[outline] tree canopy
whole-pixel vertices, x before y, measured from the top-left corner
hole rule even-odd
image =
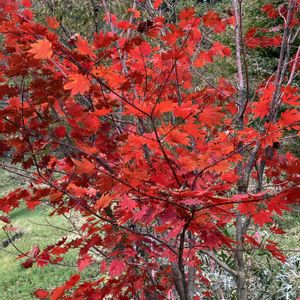
[[[30,1],[1,0],[0,29],[2,36],[0,63],[1,127],[0,154],[8,158],[10,163],[1,163],[1,167],[28,179],[30,183],[27,188],[19,188],[0,199],[1,220],[6,223],[4,230],[12,229],[8,214],[24,202],[30,210],[44,203],[52,208],[52,215],[63,215],[73,210],[80,216],[77,238],[64,237],[55,244],[42,249],[35,244],[30,252],[20,254],[24,268],[61,263],[69,249],[79,249],[76,273],[64,284],[49,291],[39,289],[34,293],[40,299],[204,299],[217,296],[205,275],[205,256],[236,279],[236,299],[248,299],[247,259],[255,249],[268,253],[281,262],[285,262],[285,256],[274,240],[260,240],[260,229],[265,228],[276,234],[283,234],[276,219],[299,204],[299,158],[282,145],[287,137],[298,138],[300,121],[298,88],[295,81],[299,67],[300,48],[296,44],[299,32],[299,1],[291,0],[276,7],[268,3],[261,8],[264,18],[276,19],[276,27],[253,28],[243,32],[242,2],[233,0],[231,10],[224,15],[211,10],[198,14],[194,8],[183,8],[172,22],[161,14],[162,6],[171,1],[128,1],[125,18],[120,19],[104,1],[101,7],[105,25],[95,24],[94,32],[70,34],[55,16],[47,17],[44,25],[35,21]],[[274,49],[277,59],[276,71],[260,80],[251,81],[252,60],[248,60],[251,50]],[[99,274],[89,281],[80,282],[80,272],[91,264],[99,264]],[[220,68],[228,64],[234,67],[234,74],[225,78],[222,73],[209,74],[209,70],[214,70],[214,63]],[[147,10],[148,19],[143,19],[141,9]]]

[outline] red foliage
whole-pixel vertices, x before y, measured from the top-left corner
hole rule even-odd
[[[63,285],[49,292],[39,289],[34,293],[38,298],[63,299],[86,299],[103,299],[108,295],[115,299],[133,299],[137,292],[141,299],[153,294],[164,300],[175,285],[173,267],[177,264],[183,281],[187,280],[187,267],[194,267],[199,284],[204,281],[199,256],[200,251],[207,249],[234,248],[235,240],[222,232],[228,223],[234,224],[237,212],[251,218],[260,227],[272,222],[274,215],[290,209],[291,204],[299,203],[299,160],[291,154],[277,151],[276,143],[280,143],[284,131],[299,130],[299,111],[293,107],[298,103],[297,88],[288,85],[281,90],[285,110],[271,123],[268,117],[275,88],[273,76],[263,85],[257,88],[256,101],[245,107],[246,121],[243,129],[237,126],[237,88],[222,77],[215,86],[209,83],[199,90],[192,77],[208,64],[231,55],[231,48],[215,41],[209,49],[197,51],[203,30],[207,27],[218,33],[224,31],[232,23],[211,11],[200,17],[196,17],[193,9],[181,11],[178,24],[168,24],[160,17],[134,25],[126,21],[118,21],[116,15],[106,15],[105,20],[115,26],[115,31],[96,33],[92,42],[76,34],[66,45],[55,31],[60,25],[54,18],[46,19],[50,28],[37,23],[18,5],[19,1],[1,1],[0,31],[5,41],[0,58],[0,96],[5,105],[0,111],[0,128],[5,139],[0,141],[0,155],[10,154],[13,163],[27,170],[31,183],[27,190],[17,189],[0,200],[0,210],[7,215],[24,200],[30,209],[46,201],[53,209],[52,214],[60,215],[73,210],[82,216],[81,237],[73,240],[64,239],[41,250],[37,247],[25,255],[24,268],[61,263],[64,254],[71,248],[79,248],[78,267],[80,272],[92,264],[99,264],[100,279],[79,284],[80,276],[75,274]],[[236,192],[239,181],[238,164],[243,170],[248,167],[246,156],[257,147],[253,166],[263,160],[266,166],[265,175],[269,183],[279,186],[278,191],[266,190],[262,192]],[[282,36],[257,37],[255,29],[246,34],[245,43],[249,48],[258,47],[281,46]],[[280,261],[285,259],[275,243],[268,241],[267,248]],[[275,9],[265,6],[264,10],[271,18],[275,17]],[[97,249],[101,263],[90,254],[90,249]],[[259,175],[250,171],[249,178],[255,182]],[[256,241],[250,236],[245,242],[252,246]],[[154,1],[154,8],[158,10],[163,1]],[[30,1],[23,1],[23,6],[30,7]],[[281,229],[274,227],[273,232],[281,234]],[[138,18],[140,14],[135,10],[129,10]],[[7,216],[1,216],[2,221],[9,223]],[[260,119],[261,129],[254,125]],[[131,35],[123,34],[130,29]]]

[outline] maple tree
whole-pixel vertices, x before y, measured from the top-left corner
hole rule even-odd
[[[237,299],[247,299],[247,278],[244,252],[249,248],[263,248],[280,261],[285,262],[285,256],[274,241],[269,240],[261,244],[249,229],[251,224],[261,227],[272,225],[273,232],[281,234],[282,230],[273,224],[275,217],[299,204],[299,158],[279,147],[286,135],[298,135],[300,120],[298,87],[293,83],[299,69],[300,47],[293,53],[290,46],[299,32],[299,1],[293,0],[277,8],[270,5],[261,8],[268,18],[283,17],[279,30],[254,28],[243,34],[242,28],[241,1],[233,0],[233,16],[223,17],[212,11],[198,17],[192,8],[181,10],[178,23],[167,23],[160,14],[145,22],[134,5],[128,11],[130,17],[127,21],[119,20],[108,9],[105,18],[110,30],[95,32],[91,41],[76,33],[66,43],[57,32],[61,24],[54,18],[47,18],[48,27],[35,22],[30,1],[1,0],[0,31],[4,38],[1,55],[1,77],[0,94],[5,106],[0,111],[1,155],[11,158],[11,164],[1,164],[2,168],[28,178],[31,184],[26,188],[19,188],[0,199],[1,220],[6,223],[5,230],[10,228],[9,213],[24,201],[30,210],[45,202],[53,209],[52,214],[62,215],[72,210],[81,215],[80,237],[71,240],[66,237],[44,249],[34,246],[30,252],[21,254],[23,268],[59,263],[70,249],[79,248],[78,271],[66,283],[50,291],[39,289],[35,291],[35,296],[42,299],[158,299],[177,298],[187,300],[213,296],[209,290],[209,282],[203,274],[203,256],[208,256],[237,280]],[[251,94],[246,52],[256,47],[279,47],[277,71],[255,87],[255,91]],[[195,81],[202,73],[202,69],[219,59],[236,58],[237,79],[235,83],[225,78],[218,78],[217,84],[205,81],[205,85],[199,89]],[[210,33],[214,38],[229,28],[233,30],[235,38],[234,50],[217,40],[203,46],[204,40]],[[93,263],[99,264],[99,278],[81,283],[80,272]],[[233,252],[235,265],[231,267],[217,255],[220,250]],[[235,235],[228,235],[226,229],[229,223],[235,227]],[[153,10],[157,12],[163,1],[153,1]],[[208,290],[200,295],[199,288],[204,286]],[[97,257],[89,252],[96,248]]]

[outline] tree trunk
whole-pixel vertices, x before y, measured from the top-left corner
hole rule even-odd
[[[247,70],[243,49],[242,19],[241,20],[242,12],[241,0],[232,0],[232,4],[235,18],[235,35],[236,57],[237,69],[238,91],[238,111],[239,109],[238,118],[238,125],[240,129],[244,129],[244,114],[248,102],[249,92]],[[248,300],[247,289],[246,271],[243,250],[243,242],[244,226],[242,217],[237,211],[236,224],[236,245],[234,261],[235,259],[235,270],[237,274],[236,278],[237,298],[239,300]],[[241,161],[238,166],[239,181],[238,186],[239,193],[245,193],[247,190],[247,183]],[[246,81],[245,79],[243,67],[243,60],[244,62],[244,67],[246,74]],[[241,148],[242,144],[237,147]]]
[[[240,300],[246,300],[248,299],[247,292],[247,285],[245,269],[245,265],[243,249],[243,225],[242,216],[238,215],[236,219],[236,238],[237,244],[235,254],[235,269],[238,275],[236,278],[237,290],[237,299]]]
[[[178,265],[174,262],[172,265],[172,273],[175,286],[177,292],[180,300],[193,300],[194,296],[194,278],[195,272],[194,268],[190,268],[189,271],[188,281],[187,283],[186,278],[183,278],[182,273],[179,269]]]

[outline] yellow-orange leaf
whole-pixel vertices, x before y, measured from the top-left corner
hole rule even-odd
[[[45,37],[43,40],[39,40],[31,45],[31,49],[27,51],[29,52],[27,53],[33,54],[33,57],[36,59],[47,59],[51,58],[53,54],[52,47],[52,43],[48,40]]]
[[[71,95],[73,96],[79,93],[82,94],[83,94],[89,90],[89,87],[90,83],[88,79],[88,78],[83,75],[75,73],[74,73],[69,76],[70,82],[69,82],[64,85],[64,89],[69,90],[71,90]]]
[[[219,125],[224,115],[221,111],[221,108],[219,107],[211,106],[207,106],[203,112],[199,115],[199,120],[203,125],[208,126],[215,126]]]
[[[49,27],[53,29],[56,29],[60,27],[60,25],[56,18],[57,17],[46,17],[46,21]]]
[[[88,175],[93,173],[95,169],[95,162],[90,161],[86,159],[82,159],[81,161],[79,160],[74,160],[74,163],[76,166],[77,171],[82,174],[88,174]]]
[[[94,206],[94,209],[99,210],[105,208],[111,203],[113,199],[112,199],[111,195],[107,194],[102,194],[102,195],[96,202]]]
[[[96,56],[93,52],[87,40],[83,38],[79,35],[78,34],[77,39],[75,43],[78,51],[78,52],[83,55],[87,55],[91,57],[96,57]]]

